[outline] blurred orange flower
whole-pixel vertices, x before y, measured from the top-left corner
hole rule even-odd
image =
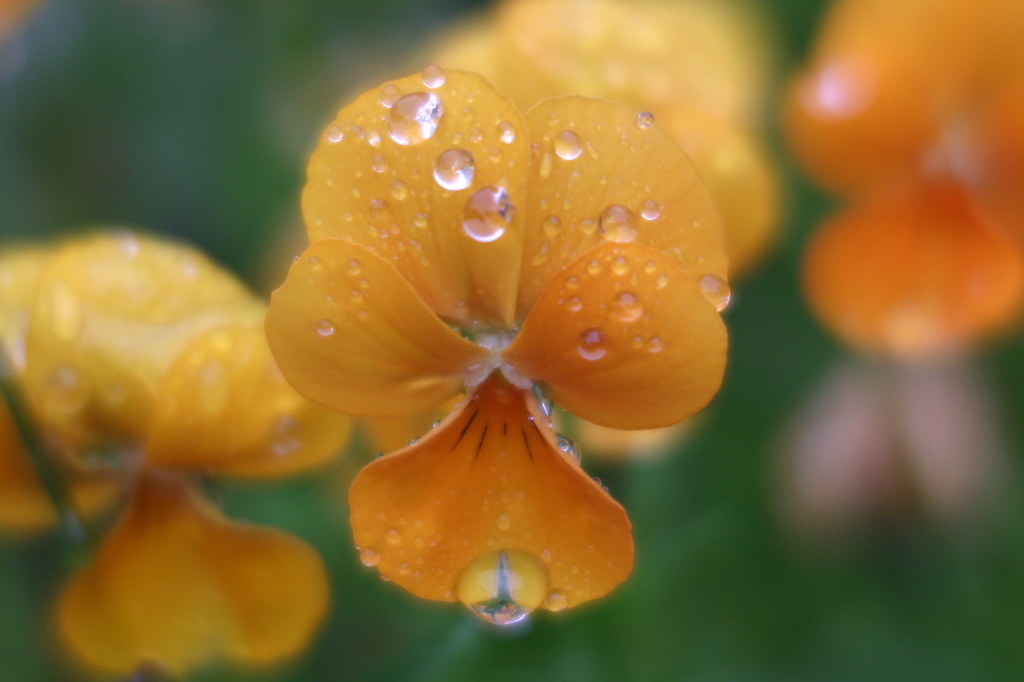
[[[806,252],[804,285],[812,307],[823,323],[847,342],[860,348],[906,356],[943,352],[969,344],[1006,326],[1017,317],[1024,280],[1024,268],[1019,241],[1024,235],[1024,117],[1024,54],[1018,38],[1024,26],[1024,11],[1016,0],[911,0],[894,4],[869,0],[843,0],[835,4],[822,29],[809,66],[794,80],[783,110],[790,147],[813,180],[846,196],[855,204],[827,223]]]
[[[302,206],[311,242],[272,297],[266,327],[271,349],[287,379],[306,397],[343,412],[379,419],[423,413],[464,391],[466,397],[442,423],[413,445],[366,465],[350,489],[351,521],[363,561],[419,597],[450,601],[459,598],[488,620],[511,623],[540,605],[555,610],[601,596],[625,578],[632,568],[633,548],[626,512],[562,448],[532,390],[536,381],[563,407],[597,423],[626,429],[672,425],[703,407],[718,389],[725,363],[726,331],[718,312],[727,271],[721,226],[712,198],[687,157],[661,129],[625,106],[575,96],[544,100],[523,116],[481,76],[433,67],[363,94],[336,116],[311,158]]]
[[[271,357],[261,327],[265,306],[235,280],[193,249],[121,231],[70,240],[52,251],[36,271],[36,284],[19,318],[0,316],[0,332],[24,366],[22,382],[44,436],[60,460],[80,471],[104,471],[128,489],[127,507],[100,545],[92,562],[74,576],[58,600],[59,632],[83,662],[102,670],[125,675],[143,664],[157,664],[177,673],[220,655],[248,663],[267,663],[292,654],[308,641],[327,608],[328,590],[324,569],[314,549],[278,531],[229,522],[202,498],[197,471],[264,478],[307,469],[332,459],[347,439],[350,420],[304,400],[285,382]],[[5,455],[0,471],[27,471],[22,459],[8,467]],[[104,461],[95,454],[112,445],[118,456]],[[23,333],[9,335],[19,324]]]

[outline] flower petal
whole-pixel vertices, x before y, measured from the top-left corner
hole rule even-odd
[[[390,453],[408,446],[412,440],[419,438],[451,413],[461,401],[462,396],[460,395],[428,411],[400,418],[370,419],[361,420],[360,427],[370,452]]]
[[[456,395],[461,389],[463,368],[488,356],[488,351],[464,339],[434,315],[392,264],[361,246],[339,239],[325,239],[314,242],[292,267],[284,284],[273,294],[266,324],[269,345],[283,374],[296,389],[311,400],[344,413],[372,417],[397,417],[423,412]]]
[[[8,361],[12,366],[16,373],[21,373],[25,366],[25,338],[27,334],[30,314],[34,304],[40,278],[54,251],[50,249],[25,247],[7,250],[0,254],[0,352],[4,352]]]
[[[70,241],[52,258],[41,277],[26,341],[26,391],[38,401],[41,420],[59,436],[63,450],[74,451],[114,437],[144,438],[149,428],[157,385],[166,370],[196,334],[225,323],[239,321],[258,322],[264,306],[233,277],[193,249],[159,239],[123,232],[100,234]]]
[[[804,259],[803,285],[809,304],[822,323],[848,343],[866,349],[904,355],[917,355],[951,350],[1003,326],[1017,315],[1024,285],[1024,261],[1016,246],[998,231],[976,205],[967,188],[952,182],[936,182],[902,190],[837,214],[815,233]]]
[[[543,100],[527,114],[527,125],[535,145],[531,157],[527,218],[524,228],[523,265],[517,307],[518,320],[524,318],[556,271],[596,246],[609,242],[635,242],[661,251],[696,280],[709,273],[725,279],[727,267],[721,218],[705,184],[684,152],[662,129],[639,118],[637,112],[614,103],[571,96]]]
[[[78,656],[92,667],[124,675],[144,663],[160,663],[177,674],[221,655],[250,664],[267,664],[294,654],[306,644],[326,612],[329,590],[323,565],[315,551],[299,539],[277,530],[229,522],[181,478],[149,476],[142,477],[133,503],[102,544],[94,562],[73,577],[59,599],[57,615],[60,632]]]
[[[551,429],[536,424],[541,418],[532,395],[507,385],[501,378],[491,377],[445,422],[412,446],[372,462],[361,471],[350,489],[351,523],[365,564],[377,566],[383,575],[422,598],[452,601],[462,572],[474,559],[497,550],[516,551],[543,563],[550,593],[558,603],[563,596],[569,606],[606,594],[628,576],[632,566],[633,546],[626,512],[567,455],[556,449]]]
[[[639,244],[603,244],[557,273],[536,303],[512,344],[503,352],[502,357],[524,375],[550,385],[549,395],[557,404],[580,417],[612,428],[647,429],[672,425],[704,407],[720,386],[726,361],[727,333],[719,314],[698,285],[667,256]],[[701,285],[709,291],[721,282],[707,276]]]
[[[160,384],[146,455],[148,464],[153,467],[210,470],[249,476],[279,476],[320,466],[341,452],[351,430],[351,419],[305,400],[286,382],[272,359],[262,327],[231,325],[212,330],[196,338],[179,357]]]
[[[337,236],[361,245],[394,264],[428,306],[444,319],[464,325],[511,326],[522,245],[521,234],[525,213],[527,138],[521,118],[514,106],[479,75],[452,70],[440,78],[438,70],[393,81],[366,93],[341,111],[326,132],[311,159],[303,199],[303,212],[311,240]],[[468,211],[474,216],[490,216],[465,226]]]

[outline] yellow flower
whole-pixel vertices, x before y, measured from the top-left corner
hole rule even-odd
[[[480,75],[433,68],[364,93],[329,125],[309,165],[302,207],[312,243],[293,265],[284,284],[273,294],[266,326],[271,349],[287,379],[306,397],[340,411],[376,419],[423,413],[464,391],[466,397],[446,420],[413,445],[365,466],[350,490],[351,521],[364,562],[420,597],[450,601],[459,598],[496,623],[514,620],[541,604],[555,610],[604,595],[630,573],[633,551],[627,515],[560,445],[532,391],[535,381],[561,406],[593,422],[620,428],[655,428],[676,423],[704,406],[718,389],[724,368],[727,339],[715,294],[724,285],[727,267],[720,222],[713,201],[686,155],[662,130],[623,105],[571,96],[544,100],[523,116]]]
[[[195,471],[263,478],[307,469],[333,458],[348,437],[349,420],[305,401],[285,382],[270,355],[261,327],[265,306],[234,279],[193,249],[121,231],[74,239],[57,248],[38,273],[24,336],[24,385],[41,427],[59,457],[80,470],[116,471],[130,488],[126,508],[98,549],[94,560],[72,578],[58,600],[58,629],[79,658],[94,668],[125,675],[144,663],[157,663],[177,673],[221,655],[247,663],[266,663],[296,652],[309,638],[327,609],[328,589],[322,563],[313,548],[278,531],[229,522],[202,498]],[[108,462],[95,454],[112,447],[119,456]],[[5,323],[0,331],[8,342],[19,337],[6,334],[16,325]]]

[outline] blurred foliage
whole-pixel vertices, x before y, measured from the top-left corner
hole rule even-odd
[[[618,466],[583,462],[631,512],[638,552],[634,576],[609,597],[567,612],[540,615],[524,626],[502,631],[481,623],[460,606],[419,601],[362,567],[352,545],[343,492],[361,455],[356,450],[332,477],[304,477],[287,483],[226,485],[216,491],[230,516],[283,528],[311,542],[325,557],[335,594],[331,615],[307,655],[272,671],[240,671],[214,665],[189,677],[198,682],[229,680],[531,681],[1008,679],[1024,675],[1024,500],[1019,492],[1024,436],[1024,346],[1019,337],[1004,341],[979,360],[994,383],[1012,459],[1006,489],[986,502],[984,520],[967,530],[943,526],[913,511],[825,547],[807,546],[782,527],[777,510],[777,450],[781,433],[810,389],[844,353],[808,316],[798,292],[797,267],[804,236],[830,206],[789,168],[786,233],[774,258],[737,287],[727,316],[732,342],[726,383],[699,429],[673,457]],[[22,32],[0,48],[0,238],[38,238],[95,223],[135,224],[192,241],[255,282],[278,233],[299,221],[297,203],[307,157],[324,125],[354,89],[406,71],[415,51],[474,2],[354,1],[55,0],[41,4]],[[74,679],[79,674],[53,638],[49,606],[68,569],[66,548],[57,538],[0,539],[0,680],[14,682]],[[762,0],[763,15],[774,24],[788,64],[797,61],[810,43],[821,0]]]

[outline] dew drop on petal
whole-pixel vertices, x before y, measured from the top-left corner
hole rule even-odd
[[[579,463],[581,458],[581,452],[579,446],[573,439],[566,435],[562,434],[556,434],[556,444],[558,449],[562,452],[568,455],[577,463]]]
[[[496,524],[499,529],[503,531],[507,531],[511,526],[511,521],[510,517],[506,514],[501,514],[498,518]]]
[[[577,351],[582,358],[589,361],[595,361],[604,357],[607,353],[606,342],[606,336],[602,330],[595,328],[591,328],[580,332],[578,340]]]
[[[651,221],[655,220],[660,216],[661,206],[657,201],[651,200],[646,200],[641,206],[641,216],[644,220]]]
[[[663,341],[659,337],[655,336],[649,340],[647,344],[647,348],[650,353],[658,353],[662,351],[664,347]]]
[[[381,90],[379,96],[379,100],[382,106],[386,108],[391,108],[394,104],[401,96],[401,92],[394,84],[387,84]]]
[[[598,228],[598,222],[591,219],[583,219],[576,225],[583,234],[589,236],[594,234]]]
[[[550,237],[557,236],[561,230],[561,222],[559,218],[553,215],[547,217],[544,221],[543,225],[545,234]]]
[[[545,608],[552,611],[560,611],[566,608],[567,604],[567,599],[565,595],[562,591],[556,589],[549,592],[545,599],[543,606]]]
[[[398,144],[406,146],[418,144],[432,137],[437,131],[443,112],[443,107],[438,97],[432,93],[417,92],[406,95],[398,99],[391,108],[388,118],[388,129],[390,137]]]
[[[367,136],[367,140],[370,145],[374,147],[379,147],[381,138],[379,134],[375,131],[371,131]]]
[[[381,218],[389,207],[389,205],[387,201],[380,199],[375,199],[370,202],[370,215],[375,218]]]
[[[422,73],[422,81],[425,86],[432,89],[436,89],[444,84],[446,80],[446,75],[443,69],[435,65],[432,65],[425,68]]]
[[[510,625],[520,621],[544,602],[548,592],[548,576],[543,564],[530,554],[515,550],[499,550],[479,556],[468,564],[460,574],[456,588],[457,597],[484,621],[499,625]]]
[[[545,151],[541,158],[539,166],[539,173],[541,178],[545,179],[549,177],[553,167],[553,162],[551,154]]]
[[[637,295],[628,291],[623,291],[616,295],[614,301],[615,302],[614,309],[618,321],[625,323],[632,323],[639,319],[643,313],[643,308]]]
[[[565,160],[574,160],[582,153],[583,147],[583,143],[579,135],[572,131],[566,130],[559,134],[554,141],[554,146],[556,154],[561,158]]]
[[[728,306],[731,298],[731,291],[727,283],[719,276],[712,274],[706,274],[699,280],[699,287],[705,298],[715,306],[716,310],[720,312]]]
[[[627,259],[619,254],[613,261],[611,267],[613,274],[623,276],[629,272],[629,265]]]
[[[390,188],[390,193],[393,198],[399,201],[404,201],[407,197],[409,192],[408,187],[403,181],[395,181]]]
[[[445,189],[455,191],[468,188],[472,182],[475,171],[475,166],[473,156],[469,151],[462,149],[450,149],[441,153],[435,160],[433,175],[436,182]]]
[[[365,566],[372,567],[377,565],[381,558],[379,553],[370,548],[365,548],[360,551],[360,560]]]
[[[401,536],[400,532],[396,529],[392,528],[387,531],[385,535],[386,540],[389,544],[394,545],[398,545],[401,541]]]
[[[568,309],[572,312],[578,312],[583,309],[583,305],[579,297],[573,296],[569,301],[568,305]]]
[[[620,205],[609,205],[600,213],[599,224],[604,239],[609,242],[630,243],[636,236],[637,220],[635,215],[631,209]]]
[[[319,323],[318,329],[318,333],[322,336],[326,337],[332,335],[335,330],[334,324],[330,320],[326,319],[322,319]]]
[[[506,144],[511,144],[516,138],[516,132],[514,127],[508,122],[502,122],[499,126],[499,132],[501,141]]]
[[[475,241],[485,243],[495,241],[502,236],[515,214],[515,208],[509,198],[507,191],[501,186],[489,185],[475,192],[466,202],[463,215],[463,229],[466,234]]]
[[[655,290],[663,290],[668,284],[668,278],[666,274],[662,274],[657,277],[655,284]]]
[[[386,171],[388,167],[387,161],[382,155],[378,155],[373,158],[371,162],[371,166],[374,171],[378,173],[382,173]]]
[[[331,143],[338,143],[344,138],[344,134],[340,127],[336,125],[332,125],[327,128],[326,136],[327,141]]]
[[[653,125],[654,121],[654,115],[650,112],[641,112],[637,117],[637,123],[638,127],[643,128],[649,128]]]

